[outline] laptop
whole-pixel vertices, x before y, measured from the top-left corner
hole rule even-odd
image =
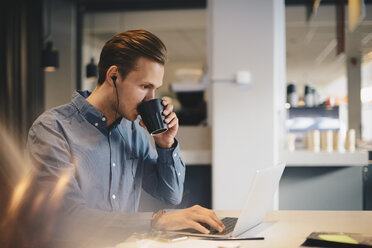
[[[170,233],[176,233],[191,236],[218,238],[236,238],[258,225],[263,221],[272,204],[273,199],[285,167],[285,163],[281,163],[261,170],[257,170],[251,183],[245,203],[239,217],[226,217],[221,220],[224,224],[226,228],[225,232],[219,234],[215,229],[210,230],[210,234],[204,234],[192,229],[186,229],[178,231],[173,231]]]

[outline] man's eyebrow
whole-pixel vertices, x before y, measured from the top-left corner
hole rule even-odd
[[[150,85],[152,87],[156,89],[158,89],[162,86],[156,87],[155,86],[153,83],[149,82],[145,82],[145,83]]]

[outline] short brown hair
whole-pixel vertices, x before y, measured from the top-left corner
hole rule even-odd
[[[125,32],[120,33],[116,35],[111,39],[105,43],[100,55],[100,60],[98,66],[99,73],[98,84],[102,84],[105,80],[107,70],[113,65],[116,65],[122,78],[125,78],[129,72],[133,70],[139,57],[145,57],[163,65],[164,65],[167,59],[167,51],[165,46],[159,38],[150,32],[142,29],[137,29],[135,30],[128,30]]]

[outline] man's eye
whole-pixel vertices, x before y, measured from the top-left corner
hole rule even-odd
[[[144,85],[143,84],[142,88],[146,89],[150,87],[148,85]]]

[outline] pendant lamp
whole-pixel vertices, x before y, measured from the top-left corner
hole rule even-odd
[[[92,57],[89,64],[87,64],[86,69],[86,77],[90,79],[96,79],[98,77],[98,73],[97,66],[94,61],[94,58]]]
[[[50,40],[46,42],[45,47],[42,51],[42,58],[41,65],[44,71],[54,71],[58,68],[59,62],[58,64],[59,59],[58,52],[56,48],[52,46],[54,45],[53,44]],[[51,19],[51,2],[53,1],[44,1],[44,13],[46,13],[46,18],[44,18],[44,24],[47,28],[47,33],[45,36],[44,41],[48,40],[47,39],[51,34],[51,29],[52,31],[51,24],[52,24]]]
[[[45,72],[46,71],[55,71],[58,67],[58,60],[59,56],[58,55],[58,51],[53,47],[53,43],[51,41],[47,41],[45,49],[44,48],[42,52],[42,66]]]
[[[92,56],[90,61],[86,66],[86,76],[88,79],[95,80],[98,76],[98,71],[96,63],[95,65],[94,57]],[[94,28],[94,15],[92,12],[90,19],[90,29],[92,33],[92,34],[90,38],[91,43],[90,48],[92,50],[94,50],[95,35]]]

